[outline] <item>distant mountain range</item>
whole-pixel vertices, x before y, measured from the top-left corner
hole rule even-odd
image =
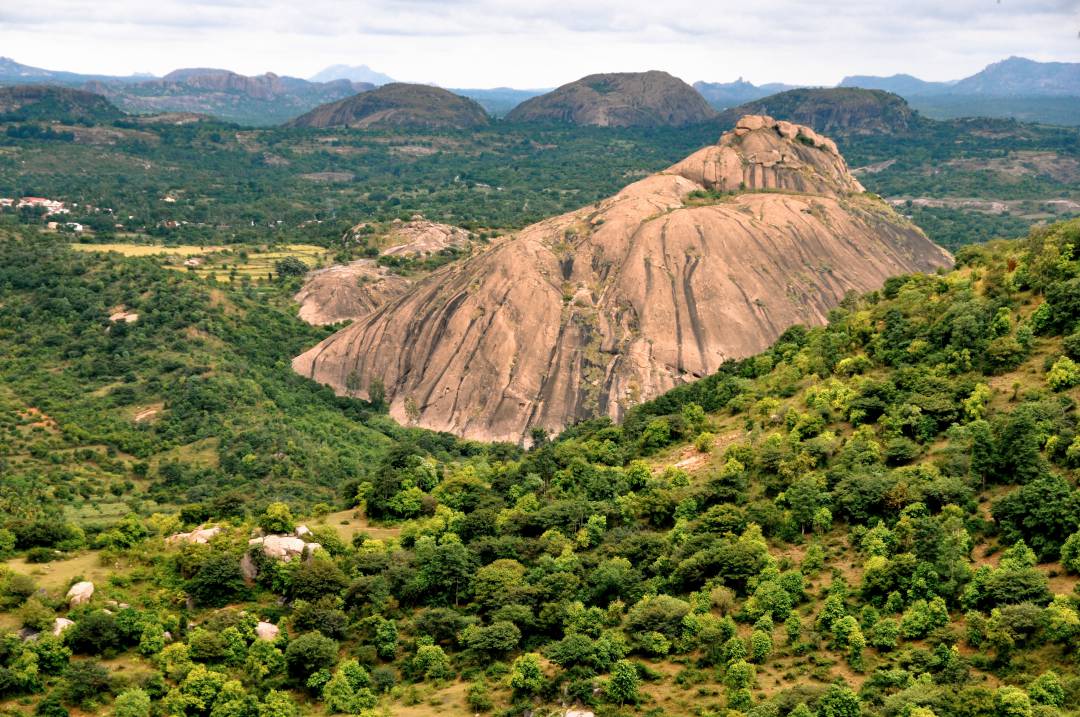
[[[862,76],[846,76],[839,85],[843,87],[861,87],[867,89],[881,89],[905,96],[940,95],[970,95],[1008,97],[1080,96],[1080,63],[1040,62],[1018,57],[1011,57],[1005,60],[989,65],[981,71],[964,79],[947,82],[930,82],[908,75],[894,75],[890,77]]]
[[[246,125],[272,125],[289,121],[320,106],[393,82],[392,78],[365,65],[328,67],[306,80],[272,74],[245,76],[223,69],[193,68],[174,71],[163,77],[142,74],[108,76],[42,69],[0,57],[0,85],[50,84],[88,90],[104,96],[125,112],[139,114],[167,112],[201,113]],[[1012,56],[964,79],[944,82],[927,81],[904,73],[890,76],[853,75],[844,78],[838,87],[882,90],[904,97],[913,108],[929,118],[944,119],[966,116],[1001,117],[1063,125],[1080,125],[1080,63],[1040,62]],[[715,110],[725,110],[793,89],[798,86],[779,83],[756,85],[741,78],[731,83],[697,82],[693,87]],[[549,90],[500,87],[489,89],[451,89],[453,93],[476,101],[490,116],[523,119],[524,110],[511,114],[517,107],[543,95],[553,95]],[[611,104],[613,99],[594,92],[596,105]],[[547,108],[546,117],[557,115],[556,109]],[[540,106],[533,102],[529,112]],[[582,104],[576,98],[570,105]],[[555,98],[544,99],[550,105]]]
[[[837,87],[882,90],[904,97],[913,108],[931,118],[944,119],[966,116],[1009,117],[1021,120],[1069,125],[1080,125],[1080,63],[1040,62],[1018,57],[1011,58],[992,64],[970,77],[949,81],[927,81],[905,73],[888,76],[854,75],[845,77]],[[777,83],[756,86],[741,79],[731,83],[698,82],[693,86],[715,107],[721,110],[754,101],[794,87]]]
[[[740,77],[737,81],[728,83],[695,82],[693,86],[715,109],[722,110],[736,106],[774,94],[798,87],[781,83],[769,83],[758,86],[744,80]]]
[[[337,80],[366,83],[378,86],[395,82],[394,78],[374,70],[366,65],[353,66],[338,64],[327,67],[309,78],[310,82],[322,83]]]

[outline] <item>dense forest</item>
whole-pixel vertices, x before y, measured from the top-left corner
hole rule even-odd
[[[293,318],[288,280],[222,285],[160,266],[160,259],[78,254],[57,238],[11,225],[0,243],[0,311],[3,509],[0,548],[9,559],[0,576],[0,699],[7,714],[111,712],[124,717],[334,714],[546,714],[578,705],[600,714],[686,714],[758,717],[1029,717],[1073,714],[1079,701],[1080,573],[1080,437],[1076,409],[1080,388],[1080,220],[1035,230],[1025,239],[964,247],[952,272],[892,278],[876,293],[848,297],[821,328],[792,327],[769,350],[633,409],[622,425],[599,419],[572,427],[559,436],[534,435],[531,449],[478,445],[391,424],[379,404],[338,398],[288,371],[288,356],[325,334]]]

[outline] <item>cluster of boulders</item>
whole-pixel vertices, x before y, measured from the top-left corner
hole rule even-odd
[[[176,533],[165,539],[168,544],[173,544],[182,542],[193,544],[205,544],[221,532],[222,528],[215,525],[213,526],[200,527],[190,532]]]
[[[296,527],[292,536],[274,534],[252,538],[248,542],[251,549],[260,548],[263,555],[268,558],[282,562],[289,562],[295,558],[310,560],[314,552],[321,549],[321,544],[314,542],[306,542],[303,537],[312,535],[310,530],[304,524]],[[258,574],[258,568],[249,551],[242,557],[240,566],[241,572],[245,579],[254,580]]]

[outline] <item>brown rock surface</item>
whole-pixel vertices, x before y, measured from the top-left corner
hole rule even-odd
[[[793,323],[820,324],[848,290],[871,291],[891,275],[948,266],[952,258],[880,200],[864,194],[832,142],[808,130],[763,118],[740,121],[741,128],[667,170],[637,182],[597,204],[531,226],[499,241],[489,250],[440,269],[392,301],[293,360],[295,370],[341,392],[352,372],[364,387],[377,377],[384,383],[394,418],[476,439],[520,441],[534,425],[556,431],[576,420],[602,414],[618,418],[634,403],[715,371],[724,360],[758,353]]]
[[[616,73],[591,75],[524,102],[513,109],[506,118],[509,122],[565,122],[574,124],[619,127],[684,126],[712,119],[717,114],[698,92],[681,80],[661,70],[637,73]]]
[[[299,317],[306,322],[317,325],[331,324],[364,316],[390,300],[403,294],[413,283],[407,278],[394,274],[371,259],[362,259],[342,265],[337,265],[310,273],[306,282],[293,299],[300,304]]]

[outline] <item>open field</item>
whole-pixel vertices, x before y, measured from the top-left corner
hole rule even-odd
[[[114,252],[133,257],[156,256],[169,257],[168,268],[190,271],[204,278],[212,276],[220,281],[230,282],[236,278],[246,277],[252,281],[265,280],[274,273],[276,262],[289,257],[298,259],[314,269],[329,262],[329,252],[325,248],[308,244],[289,244],[277,246],[260,245],[210,246],[181,245],[173,246],[132,243],[87,244],[73,243],[71,248],[84,252]],[[182,258],[186,261],[199,260],[194,266],[171,258]]]
[[[160,255],[183,256],[193,256],[222,251],[225,247],[217,246],[170,246],[130,243],[118,243],[90,244],[74,243],[70,245],[75,251],[92,252],[116,252],[126,256],[151,256]]]

